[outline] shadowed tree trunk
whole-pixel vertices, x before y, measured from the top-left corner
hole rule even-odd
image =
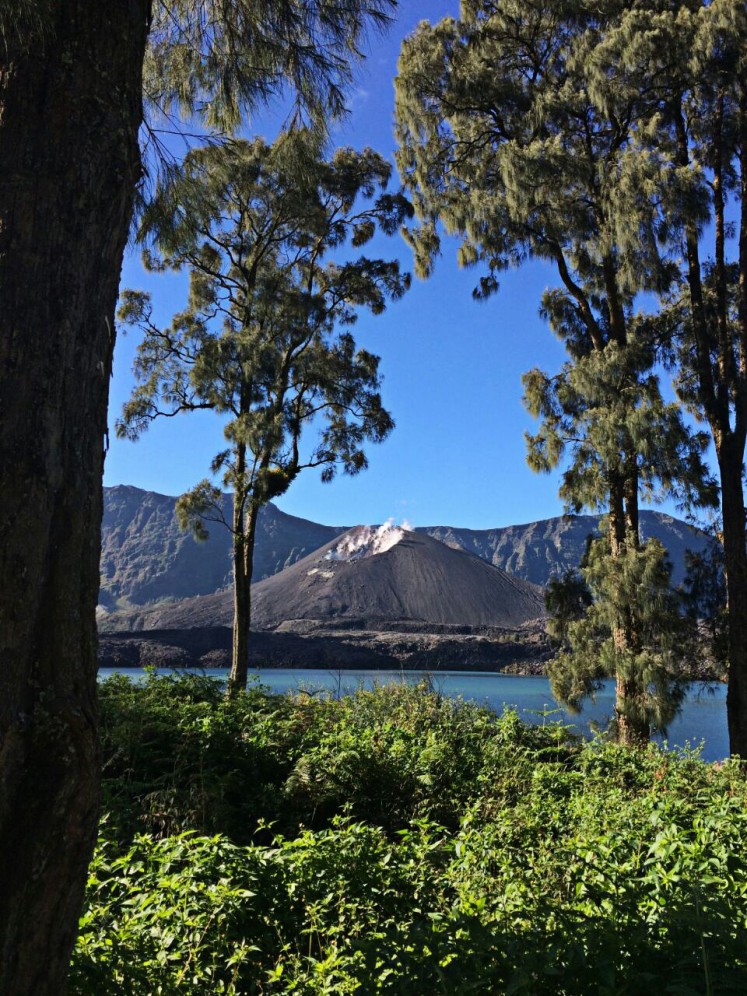
[[[638,546],[638,486],[634,475],[630,474],[625,478],[617,477],[612,480],[610,486],[609,534],[610,550],[613,558],[622,557],[629,546]],[[617,673],[616,678],[616,699],[615,710],[617,739],[619,743],[634,747],[645,747],[649,741],[651,732],[650,726],[637,704],[644,694],[640,683],[633,675]],[[626,614],[627,618],[620,618],[613,632],[616,649],[622,653],[636,644],[635,624],[630,612]]]
[[[247,688],[249,664],[249,651],[251,620],[251,589],[257,518],[260,509],[250,501],[246,522],[241,523],[241,535],[234,534],[234,608],[232,664],[228,687],[228,696],[233,696]]]
[[[745,547],[745,510],[742,478],[744,441],[731,437],[726,445],[719,447],[718,457],[722,494],[723,533],[728,612],[729,668],[727,699],[727,711],[730,753],[747,760],[747,551]]]
[[[232,652],[232,664],[228,684],[228,695],[233,696],[246,689],[249,663],[249,647],[251,616],[251,587],[258,508],[247,493],[244,478],[246,471],[246,446],[240,443],[237,447],[236,466],[236,476],[237,486],[234,494],[232,531],[233,537],[234,608]]]
[[[719,471],[727,600],[729,672],[728,677],[727,707],[730,753],[747,760],[747,554],[743,481],[747,420],[747,87],[741,82],[738,121],[739,186],[736,200],[739,205],[737,300],[736,329],[730,329],[726,243],[727,222],[723,180],[725,158],[723,100],[719,104],[708,155],[714,164],[714,204],[715,260],[713,270],[715,285],[715,308],[709,313],[697,224],[692,217],[685,226],[688,288],[694,346],[693,372],[697,378],[700,404],[715,445]],[[680,109],[674,118],[678,147],[678,162],[682,168],[692,168],[684,109]]]
[[[141,76],[150,0],[67,0],[50,5],[42,39],[31,34],[0,49],[0,526],[0,992],[17,996],[58,996],[63,991],[98,817],[99,783],[97,735],[95,606],[98,592],[103,462],[117,286],[139,170],[138,132],[142,115]]]

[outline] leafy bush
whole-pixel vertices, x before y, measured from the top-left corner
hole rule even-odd
[[[377,993],[407,996],[442,993],[575,995],[741,993],[747,962],[747,792],[740,768],[707,766],[692,755],[677,757],[655,748],[630,751],[602,741],[583,744],[558,727],[526,727],[511,712],[501,717],[409,687],[378,689],[337,702],[307,697],[278,698],[256,690],[227,703],[208,679],[152,679],[141,689],[116,681],[103,689],[109,802],[114,804],[93,867],[69,989],[80,996],[168,994]],[[135,825],[147,826],[151,833],[131,836]],[[152,802],[168,799],[165,817]]]
[[[458,826],[463,806],[478,795],[487,757],[499,758],[490,777],[504,764],[507,793],[516,785],[518,761],[529,766],[579,751],[580,742],[561,727],[532,728],[522,725],[512,712],[501,718],[485,709],[441,697],[424,686],[389,685],[336,700],[300,694],[296,697],[273,695],[258,687],[233,699],[225,699],[219,682],[209,677],[181,674],[161,678],[153,674],[140,686],[119,675],[101,685],[104,803],[110,824],[124,841],[142,829],[161,837],[191,828],[205,834],[224,833],[236,842],[251,842],[260,824],[271,823],[279,833],[294,834],[303,826],[322,828],[343,811],[393,832],[424,816],[453,828]]]
[[[221,683],[207,676],[179,674],[161,678],[152,673],[143,684],[136,684],[123,676],[115,676],[100,685],[101,723],[104,764],[104,811],[109,813],[109,822],[123,840],[144,829],[160,837],[192,828],[208,834],[222,832],[237,842],[249,842],[260,820],[278,819],[282,809],[281,789],[302,746],[304,715],[287,697],[269,695],[258,688],[226,701]]]

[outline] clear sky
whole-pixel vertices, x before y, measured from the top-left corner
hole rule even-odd
[[[316,471],[305,471],[277,504],[288,513],[329,524],[379,523],[391,517],[415,526],[446,524],[478,529],[527,522],[560,514],[563,506],[557,497],[558,475],[536,475],[526,467],[523,433],[535,426],[522,404],[521,374],[535,365],[554,373],[564,360],[563,349],[537,314],[541,292],[557,281],[551,268],[534,263],[503,276],[500,292],[484,304],[470,298],[477,272],[457,269],[454,245],[446,243],[433,277],[427,282],[414,280],[410,292],[376,318],[363,312],[353,332],[360,345],[381,356],[384,402],[394,416],[397,428],[382,445],[369,447],[370,469],[353,478],[338,476],[331,484],[322,484]],[[211,413],[193,413],[154,424],[138,443],[116,440],[112,431],[104,484],[128,484],[169,495],[179,495],[208,474],[210,460],[223,443],[220,421]],[[349,118],[332,136],[336,145],[370,146],[393,160],[393,83],[401,40],[424,18],[433,22],[458,11],[458,0],[401,0],[398,19],[384,38],[372,37],[367,62],[358,69]],[[184,305],[184,284],[179,278],[144,275],[136,252],[125,260],[122,287],[150,289],[162,321]],[[118,340],[109,414],[112,425],[133,387],[131,367],[138,336],[133,331]],[[405,269],[412,269],[411,252],[399,236],[374,243],[379,256],[399,256]],[[272,139],[270,119],[255,123],[255,131]],[[391,188],[399,183],[395,171]]]

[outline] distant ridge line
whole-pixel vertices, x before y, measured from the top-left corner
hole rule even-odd
[[[129,484],[104,488],[100,601],[104,610],[149,605],[162,600],[209,595],[231,586],[230,537],[218,524],[212,528],[209,540],[203,544],[180,532],[175,514],[176,498],[144,490]],[[579,564],[589,532],[597,528],[600,516],[584,515],[552,517],[528,523],[480,530],[449,526],[424,526],[414,530],[473,555],[525,581],[545,586],[550,577]],[[287,514],[270,503],[263,511],[258,525],[254,580],[269,578],[312,553],[346,531],[347,527],[329,526]],[[642,535],[660,538],[673,562],[675,583],[683,578],[685,549],[703,550],[711,540],[705,534],[668,514],[646,511],[641,513]],[[225,496],[228,511],[231,496]]]

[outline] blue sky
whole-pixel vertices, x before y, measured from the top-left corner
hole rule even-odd
[[[454,244],[446,243],[433,277],[427,282],[414,280],[411,291],[377,318],[363,313],[353,331],[359,344],[381,356],[384,401],[397,425],[387,442],[369,449],[370,469],[353,478],[339,476],[331,484],[322,484],[316,471],[307,471],[277,504],[288,513],[330,524],[376,523],[391,518],[418,526],[444,524],[483,529],[560,515],[563,506],[557,497],[558,475],[536,475],[526,467],[523,433],[535,427],[522,404],[521,374],[535,365],[554,373],[564,360],[563,349],[537,315],[542,290],[556,282],[551,268],[535,263],[503,276],[500,292],[485,304],[471,300],[476,273],[457,269]],[[117,440],[112,432],[105,473],[105,485],[126,484],[177,496],[207,475],[211,458],[222,446],[220,420],[209,413],[194,413],[156,423],[137,443]],[[367,62],[359,68],[348,121],[332,135],[335,145],[370,146],[393,160],[393,82],[400,42],[422,18],[434,21],[458,11],[458,0],[402,0],[398,19],[384,38],[371,38]],[[179,278],[144,275],[137,252],[126,259],[121,286],[150,289],[158,314],[164,322],[184,304],[184,283]],[[132,331],[118,341],[111,392],[110,423],[114,422],[133,387],[131,367],[138,336]],[[410,250],[398,236],[375,243],[379,255],[399,257],[405,269],[412,269]],[[270,138],[275,125],[271,120],[255,122],[254,131]]]

